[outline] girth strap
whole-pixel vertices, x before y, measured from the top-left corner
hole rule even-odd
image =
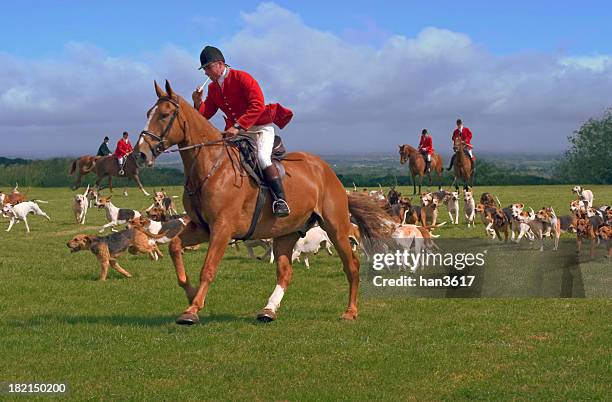
[[[262,212],[266,197],[266,193],[269,191],[269,187],[262,184],[260,184],[258,191],[258,195],[254,212],[250,226],[247,232],[244,236],[237,239],[238,240],[246,240],[250,238],[254,232]]]

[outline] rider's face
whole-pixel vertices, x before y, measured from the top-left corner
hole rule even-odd
[[[225,68],[225,64],[223,62],[219,61],[218,62],[210,63],[210,64],[203,68],[205,75],[207,75],[211,80],[215,81],[219,79],[223,73],[223,72]]]

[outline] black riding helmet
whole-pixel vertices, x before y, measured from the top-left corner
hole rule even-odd
[[[203,69],[209,64],[214,62],[221,61],[225,63],[224,57],[222,53],[218,48],[211,46],[206,46],[202,51],[200,55],[200,59],[201,65],[198,69]]]

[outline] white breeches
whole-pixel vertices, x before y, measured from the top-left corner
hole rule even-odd
[[[256,141],[258,149],[258,160],[262,169],[264,169],[272,165],[271,156],[274,144],[275,133],[272,124],[267,124],[269,125],[253,126],[247,131],[258,131],[258,134],[250,134],[256,136]]]
[[[125,157],[120,157],[118,158],[118,162],[121,166],[122,165],[125,159]]]
[[[427,154],[427,161],[430,162],[431,162],[431,155],[429,154]]]
[[[468,149],[468,151],[467,151],[471,159],[472,157],[473,159],[473,154],[472,149]]]

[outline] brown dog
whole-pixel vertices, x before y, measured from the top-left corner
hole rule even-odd
[[[600,226],[597,232],[597,233],[599,237],[602,241],[606,242],[607,248],[607,257],[610,258],[612,257],[612,226],[608,224],[603,224],[605,225]]]
[[[108,274],[109,265],[111,266],[125,277],[130,278],[131,274],[118,265],[117,259],[119,255],[126,251],[135,254],[139,252],[151,255],[155,252],[156,246],[152,246],[149,242],[149,238],[142,232],[132,229],[128,229],[123,231],[114,233],[107,236],[100,236],[81,234],[77,235],[65,245],[73,252],[77,252],[83,250],[90,250],[97,258],[101,266],[101,270],[99,280],[105,281]]]
[[[595,231],[593,227],[589,218],[584,215],[582,217],[578,218],[576,223],[577,243],[577,253],[581,254],[582,240],[591,240],[590,256],[594,258],[594,251],[596,243],[596,237]]]

